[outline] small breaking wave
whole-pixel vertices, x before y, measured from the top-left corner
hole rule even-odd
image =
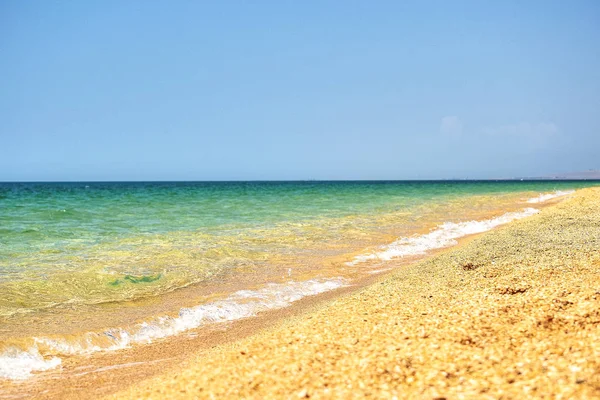
[[[371,260],[376,260],[387,261],[396,258],[419,255],[423,255],[432,250],[448,247],[457,244],[456,239],[473,234],[482,233],[509,222],[536,214],[539,210],[532,208],[527,208],[520,212],[510,212],[498,217],[491,219],[479,221],[472,221],[456,223],[451,222],[447,222],[439,226],[429,233],[421,235],[409,237],[403,237],[388,245],[382,246],[380,251],[355,257],[353,261],[347,263],[347,265],[352,266]]]
[[[0,354],[0,377],[14,380],[25,379],[31,376],[33,372],[46,370],[57,367],[63,361],[55,355],[87,354],[96,352],[122,349],[137,343],[149,343],[156,339],[176,335],[185,331],[210,324],[232,321],[255,316],[259,313],[287,307],[300,299],[340,288],[349,284],[343,277],[328,279],[315,279],[298,282],[291,282],[279,284],[271,283],[258,290],[240,290],[221,300],[188,308],[182,308],[177,317],[165,316],[138,324],[129,329],[117,328],[107,330],[103,332],[87,332],[76,340],[46,337],[34,338],[34,345],[27,351],[13,347]],[[41,353],[52,355],[46,358]]]
[[[43,371],[55,368],[61,364],[62,360],[57,357],[53,357],[46,359],[41,355],[35,346],[26,351],[21,350],[13,346],[0,355],[0,378],[4,378],[14,380],[21,380],[30,377],[33,371]]]
[[[537,197],[528,199],[527,202],[532,204],[545,202],[551,199],[567,195],[572,194],[575,192],[574,190],[562,191],[559,190],[552,193],[549,193],[541,194]]]

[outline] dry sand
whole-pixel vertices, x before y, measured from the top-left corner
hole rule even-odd
[[[344,296],[235,343],[220,346],[194,357],[183,367],[138,383],[110,398],[294,398],[479,398],[600,398],[600,188],[579,190],[570,200],[545,209],[536,216],[510,224],[479,237],[456,249],[400,270],[356,293]]]

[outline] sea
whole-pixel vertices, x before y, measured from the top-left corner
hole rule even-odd
[[[569,196],[578,188],[599,185],[598,181],[339,181],[245,182],[122,182],[0,183],[0,379],[25,380],[42,371],[57,370],[65,358],[130,348],[210,326],[253,317],[271,310],[284,308],[305,297],[352,286],[369,276],[386,272],[458,243],[459,239],[538,213],[540,208]]]

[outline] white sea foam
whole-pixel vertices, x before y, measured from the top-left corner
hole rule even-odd
[[[527,200],[528,203],[541,203],[549,200],[555,198],[571,194],[575,192],[574,190],[562,191],[558,190],[560,191],[556,191],[553,193],[549,193],[541,194],[537,197],[533,198]]]
[[[535,214],[540,211],[533,208],[527,208],[520,212],[511,212],[495,218],[481,221],[472,221],[456,223],[448,222],[441,225],[429,233],[421,235],[401,238],[390,244],[380,248],[380,250],[370,254],[360,255],[347,264],[351,266],[364,262],[372,260],[377,260],[386,261],[395,258],[426,254],[428,251],[448,247],[457,244],[456,239],[469,235],[484,232],[517,219],[524,218]]]
[[[29,377],[33,371],[43,371],[60,365],[61,359],[57,357],[45,359],[39,352],[40,346],[56,354],[85,354],[101,351],[109,351],[125,348],[135,343],[148,343],[153,340],[174,335],[209,324],[231,321],[256,316],[259,312],[283,308],[305,297],[315,295],[346,286],[349,282],[343,278],[330,278],[278,284],[272,283],[258,290],[243,290],[236,292],[224,299],[190,308],[183,308],[176,317],[165,316],[141,323],[129,329],[115,328],[100,333],[90,332],[83,335],[77,340],[43,337],[35,338],[35,345],[28,351],[12,349],[0,355],[0,377],[11,379],[24,379]],[[108,344],[102,346],[99,342]]]
[[[33,347],[28,351],[24,351],[16,348],[10,348],[0,355],[0,378],[19,380],[29,378],[33,371],[43,371],[54,368],[61,364],[61,359],[57,357],[53,357],[46,359],[40,354],[37,348]]]

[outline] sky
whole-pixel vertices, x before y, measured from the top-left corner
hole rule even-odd
[[[600,169],[600,3],[596,1],[316,1],[27,1],[1,0],[0,5],[0,181],[187,180],[405,179],[508,178]]]

